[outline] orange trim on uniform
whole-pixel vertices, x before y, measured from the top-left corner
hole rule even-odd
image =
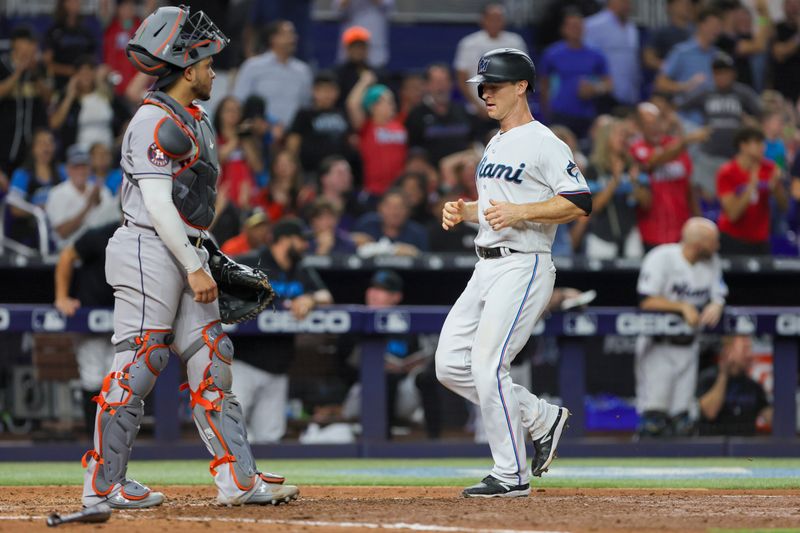
[[[161,68],[167,64],[162,61],[162,62],[151,67],[144,65],[138,58],[135,53],[131,53],[128,57],[131,57],[135,63],[139,66],[140,70],[145,72],[149,72],[154,71]]]
[[[188,53],[193,49],[198,47],[203,46],[212,42],[212,41],[208,39],[199,42],[193,45],[186,50],[184,54],[184,61],[188,61]]]
[[[137,501],[142,500],[148,497],[151,491],[149,489],[144,495],[140,496],[135,496],[129,495],[125,492],[124,487],[123,487],[120,492],[123,497],[130,500]]]
[[[183,156],[179,154],[174,154],[168,151],[162,147],[158,140],[158,131],[162,124],[166,121],[172,119],[169,117],[163,117],[156,125],[154,132],[154,139],[155,143],[159,150],[169,157],[173,159],[178,159]]]
[[[180,23],[182,18],[185,12],[181,11],[170,33],[164,42],[159,47],[156,51],[154,55],[158,55],[166,45],[172,38]]]

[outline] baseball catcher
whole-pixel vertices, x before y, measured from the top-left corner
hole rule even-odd
[[[113,508],[145,508],[162,504],[164,496],[127,477],[128,460],[144,413],[144,401],[167,364],[172,349],[186,366],[193,419],[209,452],[214,456],[209,468],[218,490],[217,502],[226,505],[281,503],[298,497],[298,487],[283,484],[283,477],[258,471],[248,441],[241,406],[231,391],[234,346],[222,329],[220,318],[232,322],[249,319],[270,302],[273,293],[265,274],[236,264],[210,245],[206,231],[213,219],[219,168],[214,129],[204,109],[195,102],[209,99],[215,74],[212,67],[213,57],[229,43],[228,39],[202,11],[192,13],[184,7],[161,7],[144,20],[127,46],[127,55],[138,70],[156,77],[155,90],[147,95],[129,125],[123,139],[121,164],[124,174],[121,195],[124,222],[109,241],[106,251],[106,278],[115,295],[113,343],[116,347],[116,358],[98,396],[93,448],[84,455],[83,503],[86,507],[105,502]],[[228,292],[222,315],[217,299],[219,289]]]

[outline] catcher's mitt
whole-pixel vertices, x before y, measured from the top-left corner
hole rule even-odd
[[[218,298],[221,322],[228,324],[242,322],[254,318],[274,300],[275,293],[265,272],[259,269],[237,263],[223,253],[210,241],[206,241],[206,246],[210,254],[209,259],[209,268],[212,276],[218,286],[219,294]]]

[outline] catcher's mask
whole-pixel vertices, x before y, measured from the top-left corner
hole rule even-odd
[[[201,10],[190,15],[190,8],[183,5],[179,7],[161,7],[147,17],[142,23],[126,47],[126,54],[134,66],[140,71],[158,78],[154,88],[160,89],[168,85],[180,76],[184,69],[223,50],[231,42],[209,17]]]

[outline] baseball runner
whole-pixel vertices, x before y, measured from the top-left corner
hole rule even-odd
[[[639,437],[686,436],[693,432],[694,426],[692,413],[695,403],[700,347],[698,328],[716,326],[722,315],[728,290],[722,276],[721,262],[717,254],[719,246],[719,232],[715,223],[702,217],[692,217],[683,225],[681,243],[659,245],[644,256],[636,289],[641,299],[640,306],[644,310],[679,313],[689,327],[685,335],[640,336],[636,343],[635,366],[637,409],[641,416],[638,432]]]
[[[210,98],[213,80],[212,56],[228,45],[228,39],[202,11],[192,13],[185,7],[161,7],[144,20],[127,46],[128,57],[140,71],[158,77],[154,92],[148,93],[125,133],[122,148],[123,183],[121,193],[124,222],[109,241],[106,251],[106,278],[115,293],[114,328],[115,360],[98,396],[93,449],[84,454],[85,476],[82,501],[86,507],[104,502],[115,508],[143,508],[160,505],[165,497],[126,476],[129,455],[143,415],[144,399],[167,364],[171,347],[186,365],[193,417],[203,441],[213,457],[210,470],[218,490],[217,502],[230,505],[288,502],[298,496],[297,487],[284,485],[282,477],[258,472],[247,439],[241,407],[231,392],[233,345],[221,329],[217,282],[210,275],[209,258],[211,254],[211,271],[219,275],[219,285],[237,276],[236,265],[217,252],[210,254],[203,245],[208,236],[206,230],[213,219],[219,166],[213,128],[205,111],[194,102]]]
[[[484,100],[489,117],[499,121],[500,130],[489,142],[476,172],[478,195],[477,202],[447,202],[443,208],[442,225],[446,231],[462,222],[480,223],[475,245],[479,259],[471,279],[449,313],[442,330],[436,356],[436,374],[441,383],[480,407],[494,461],[493,472],[479,483],[464,490],[464,497],[518,497],[530,494],[529,476],[540,476],[550,466],[570,411],[547,403],[511,381],[509,365],[533,333],[533,327],[549,302],[555,281],[555,271],[550,252],[557,225],[591,213],[591,195],[569,148],[541,123],[533,119],[527,103],[527,93],[534,90],[535,68],[530,58],[518,49],[504,48],[487,52],[480,60],[476,76],[467,81],[478,84],[479,97]],[[535,452],[530,470],[527,466],[524,429],[532,436]]]

